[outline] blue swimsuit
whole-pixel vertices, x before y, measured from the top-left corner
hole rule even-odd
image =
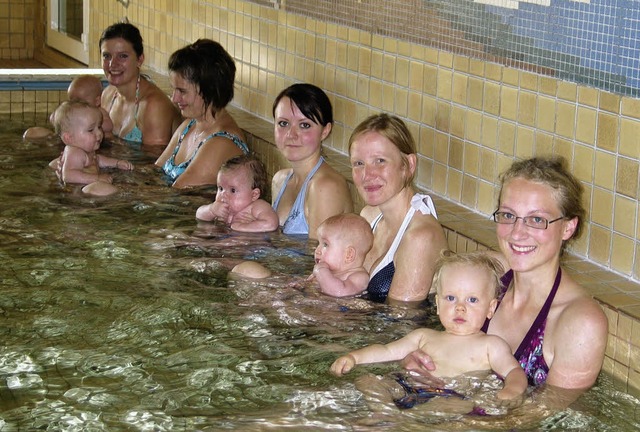
[[[136,87],[136,92],[134,106],[135,104],[134,113],[134,126],[132,130],[121,139],[132,142],[138,143],[142,143],[142,131],[138,127],[137,123],[138,117],[139,102],[139,98],[140,90],[139,92],[140,82],[140,75],[138,75]],[[119,92],[116,91],[110,105],[109,112]]]
[[[230,139],[237,147],[241,149],[244,154],[248,154],[249,150],[246,144],[237,136],[225,131],[220,131],[209,135],[200,142],[189,159],[177,165],[175,163],[175,157],[179,150],[183,140],[190,128],[195,123],[195,119],[192,119],[183,130],[178,140],[178,142],[172,154],[164,164],[162,168],[165,174],[171,183],[175,182],[180,175],[186,170],[204,143],[210,139],[216,137],[224,137]]]
[[[373,301],[382,303],[386,301],[395,272],[395,266],[393,260],[396,252],[408,226],[412,219],[416,211],[420,211],[424,216],[430,214],[437,218],[435,207],[431,198],[427,195],[420,194],[416,193],[411,200],[411,205],[389,249],[383,258],[372,271],[370,280],[367,289],[367,298]],[[374,232],[377,225],[382,218],[382,213],[371,222],[372,229]]]
[[[561,281],[561,270],[559,268],[552,288],[545,302],[530,328],[517,349],[514,356],[520,364],[528,378],[529,385],[537,386],[545,382],[549,371],[549,368],[543,356],[543,349],[544,335],[547,317]],[[509,270],[501,279],[504,289],[500,295],[497,310],[513,279],[513,271]],[[490,321],[486,320],[482,330],[486,333]]]
[[[307,176],[293,205],[287,218],[282,227],[282,232],[285,234],[300,234],[309,235],[309,229],[304,212],[304,206],[306,195],[307,187],[310,180],[321,166],[325,159],[321,157],[320,159]],[[288,183],[293,175],[292,171],[286,178],[282,187],[273,203],[273,209],[277,211],[277,208]]]

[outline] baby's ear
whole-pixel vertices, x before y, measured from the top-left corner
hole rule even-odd
[[[254,188],[252,191],[252,201],[255,201],[259,199],[261,194],[261,192],[259,188]]]
[[[356,260],[357,253],[355,247],[354,247],[350,245],[345,249],[345,262],[350,263],[351,263]]]

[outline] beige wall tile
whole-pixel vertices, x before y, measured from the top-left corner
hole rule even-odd
[[[488,114],[498,115],[500,112],[500,92],[501,90],[499,85],[491,82],[485,82],[484,87],[484,109]]]
[[[639,161],[625,158],[618,158],[617,164],[616,181],[616,192],[627,196],[631,198],[637,198],[638,194],[638,169],[639,167],[638,162]]]
[[[532,157],[534,152],[534,133],[533,129],[527,127],[521,126],[517,126],[517,134],[515,154],[517,157],[523,159]]]
[[[629,118],[622,117],[620,120],[620,143],[619,150],[620,154],[638,159],[640,156],[640,123],[638,120]]]
[[[556,132],[560,135],[566,138],[573,138],[575,130],[575,124],[576,108],[575,103],[570,103],[559,101],[556,108],[557,109]]]
[[[537,127],[548,132],[554,132],[555,128],[556,114],[556,102],[554,98],[547,97],[543,96],[538,96],[537,107],[537,114],[536,123]]]
[[[466,104],[467,100],[467,96],[468,78],[466,75],[459,73],[454,73],[453,76],[452,101],[456,103],[462,104]]]
[[[609,263],[611,239],[611,232],[597,225],[592,225],[591,228],[589,243],[589,258],[598,263],[605,265]]]
[[[613,190],[616,170],[616,161],[614,156],[609,153],[601,151],[596,151],[594,183],[596,185],[609,190]]]
[[[500,116],[506,119],[513,120],[515,121],[517,117],[518,95],[517,89],[509,87],[503,86],[501,88],[500,95],[501,99],[500,104]]]
[[[621,111],[622,115],[632,117],[636,119],[640,119],[640,99],[627,97],[623,97],[621,103]]]
[[[541,76],[540,79],[539,90],[544,94],[555,97],[557,95],[558,87],[558,81],[559,80],[544,76]]]
[[[634,237],[636,233],[637,217],[637,200],[630,199],[624,196],[616,195],[613,211],[614,219],[613,230],[629,237]]]
[[[466,111],[464,108],[454,105],[451,108],[450,129],[450,133],[455,137],[460,138],[464,138],[465,134],[466,118]]]
[[[430,66],[425,65],[424,70],[423,90],[426,94],[435,96],[437,93],[437,87],[438,71],[436,67]]]
[[[464,143],[464,172],[473,176],[477,176],[479,171],[479,159],[480,157],[479,146],[468,143]]]
[[[596,146],[604,150],[615,151],[617,147],[618,137],[618,117],[607,113],[599,112],[597,118],[597,131]]]
[[[607,228],[611,228],[613,216],[612,212],[613,204],[613,195],[610,191],[598,188],[593,189],[592,207],[590,213],[591,221]]]
[[[519,81],[520,71],[521,70],[509,67],[504,67],[502,71],[502,82],[510,86],[517,87],[520,85]]]
[[[594,173],[593,175],[594,157],[595,152],[593,148],[588,146],[576,145],[574,148],[574,153],[573,172],[579,180],[589,183],[593,181]]]
[[[498,128],[498,150],[508,156],[511,156],[515,154],[516,135],[516,127],[513,123],[504,121],[500,121]],[[482,144],[488,145],[484,139]],[[483,137],[484,135],[484,129],[483,131]]]
[[[463,141],[452,137],[449,144],[449,149],[448,166],[457,170],[463,170],[464,146]]]
[[[462,192],[462,204],[472,208],[476,206],[477,200],[477,191],[478,183],[477,178],[467,175],[463,175]]]
[[[468,81],[468,85],[467,104],[470,108],[479,110],[483,108],[483,103],[484,83],[481,79],[472,77]]]
[[[480,143],[482,138],[482,114],[477,111],[469,110],[466,114],[466,122],[465,139],[471,142],[476,143]]]
[[[596,112],[594,109],[578,106],[577,113],[577,125],[575,134],[577,140],[587,144],[593,145],[595,142],[596,118]]]
[[[614,114],[619,114],[620,112],[621,97],[618,95],[603,91],[601,91],[599,101],[599,108],[602,110],[607,111]]]
[[[528,126],[534,126],[536,118],[536,112],[537,98],[536,94],[528,92],[520,92],[518,103],[518,117],[517,115],[518,122]]]
[[[557,97],[566,101],[575,102],[577,99],[577,85],[574,83],[563,81],[558,81],[557,88]]]
[[[445,69],[438,69],[437,76],[437,96],[442,99],[447,100],[451,100],[452,88],[452,71]]]
[[[630,238],[614,233],[613,240],[611,258],[611,265],[623,273],[630,275],[632,272],[635,248],[635,242]]]

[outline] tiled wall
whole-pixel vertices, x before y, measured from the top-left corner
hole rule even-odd
[[[341,25],[250,2],[229,0],[172,2],[168,0],[147,0],[132,2],[127,9],[114,0],[96,0],[92,8],[90,45],[96,44],[101,29],[125,16],[140,27],[145,41],[147,67],[159,72],[166,72],[166,61],[172,51],[200,37],[218,39],[237,60],[238,72],[236,104],[265,119],[271,118],[271,103],[280,90],[293,82],[308,81],[323,87],[330,95],[335,108],[336,126],[328,145],[345,153],[347,139],[355,125],[368,114],[381,111],[392,112],[405,118],[419,143],[419,183],[438,194],[484,214],[494,211],[497,176],[514,158],[553,153],[564,155],[586,187],[585,202],[592,216],[583,238],[573,246],[576,252],[599,264],[636,279],[640,279],[640,247],[638,243],[638,173],[640,157],[640,100],[535,73],[437,49],[345,25]],[[98,50],[91,52],[91,66],[99,65]]]
[[[35,28],[34,18],[35,14],[36,0],[0,0],[0,59],[29,59],[33,58],[34,52],[34,41],[33,37]],[[0,60],[0,68],[2,68],[2,60]]]

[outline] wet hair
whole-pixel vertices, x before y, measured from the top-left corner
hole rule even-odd
[[[514,179],[521,178],[533,182],[546,185],[552,188],[562,216],[570,220],[574,218],[578,219],[575,230],[570,240],[578,238],[582,234],[584,220],[586,216],[586,211],[582,202],[583,187],[579,180],[568,170],[566,160],[560,156],[553,156],[549,157],[536,157],[514,162],[500,177],[500,191],[498,201],[498,208],[501,204],[500,202],[505,184]],[[561,246],[564,251],[566,241]]]
[[[205,110],[211,108],[213,114],[227,106],[234,97],[234,85],[236,69],[234,60],[218,42],[208,39],[198,39],[198,40],[172,53],[168,62],[168,70],[177,74],[196,86],[200,95],[203,99]]]
[[[226,161],[221,167],[219,171],[222,173],[234,170],[239,168],[246,167],[251,176],[252,189],[259,188],[261,199],[269,195],[269,185],[267,172],[263,163],[253,154],[247,154],[234,157]]]
[[[349,153],[351,153],[351,148],[355,140],[360,136],[369,132],[376,132],[387,139],[401,152],[403,164],[408,173],[409,165],[407,156],[411,154],[416,154],[416,145],[413,137],[407,126],[403,120],[396,116],[383,113],[370,115],[354,129],[349,139],[348,144]],[[405,179],[405,188],[413,183],[415,175],[415,171]]]
[[[332,105],[328,97],[324,91],[315,85],[306,83],[298,83],[290,86],[281,91],[279,95],[275,98],[272,108],[272,114],[275,118],[275,112],[278,105],[281,100],[286,97],[294,104],[305,117],[311,120],[315,123],[324,127],[326,125],[334,122]]]
[[[363,259],[372,247],[373,243],[373,234],[370,224],[362,216],[352,213],[343,213],[329,217],[322,222],[318,228],[318,232],[322,227],[334,229],[340,238],[345,240],[345,242],[355,247]]]
[[[490,255],[485,251],[477,251],[457,254],[447,250],[443,250],[435,264],[434,270],[434,274],[432,282],[432,287],[439,294],[441,290],[441,283],[442,273],[445,268],[455,265],[462,265],[473,266],[485,270],[489,273],[494,290],[491,294],[492,298],[496,298],[502,285],[501,278],[505,271],[500,261]]]
[[[53,124],[56,134],[61,136],[62,132],[67,132],[71,127],[74,122],[74,118],[80,110],[88,109],[96,110],[102,119],[102,114],[98,107],[88,104],[87,102],[78,100],[63,101],[56,109],[53,116]]]
[[[104,41],[118,38],[122,38],[131,44],[138,58],[143,55],[143,40],[138,28],[132,24],[128,23],[115,23],[106,28],[103,32],[99,40],[99,48],[100,50]]]

